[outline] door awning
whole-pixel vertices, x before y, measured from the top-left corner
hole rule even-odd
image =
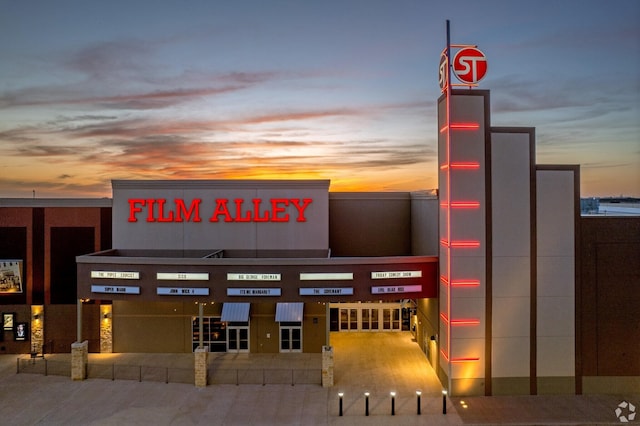
[[[276,310],[276,322],[302,322],[303,318],[303,309],[304,303],[277,303]]]
[[[226,322],[248,322],[249,318],[250,303],[224,303],[222,308],[222,312],[221,321]]]

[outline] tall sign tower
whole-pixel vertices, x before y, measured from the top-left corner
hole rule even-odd
[[[438,104],[438,149],[440,214],[439,218],[440,236],[439,258],[440,266],[440,297],[439,320],[440,366],[446,375],[450,392],[456,390],[456,379],[469,378],[483,379],[485,372],[485,292],[488,238],[487,233],[486,208],[488,204],[486,187],[485,134],[489,131],[488,102],[488,93],[481,90],[459,94],[452,88],[457,86],[474,87],[486,73],[487,68],[485,55],[473,45],[450,45],[449,24],[447,20],[447,46],[441,55],[439,75],[439,82],[443,93]],[[452,71],[461,82],[455,85],[451,80]],[[457,53],[452,56],[452,48],[457,49]]]

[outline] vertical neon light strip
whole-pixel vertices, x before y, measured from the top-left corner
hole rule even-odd
[[[445,248],[447,255],[447,268],[446,277],[449,282],[451,281],[451,248],[450,244],[451,238],[451,179],[451,92],[451,54],[450,31],[450,21],[446,20],[447,42],[446,51],[447,61],[446,106],[446,163],[447,167],[446,171],[447,183],[447,205],[446,209],[447,225],[447,240],[448,244]],[[451,358],[451,325],[448,321],[445,326],[447,330],[447,343],[448,379],[448,390],[451,391],[452,375],[451,363],[449,361]],[[446,317],[451,318],[451,285],[446,286],[447,292],[447,306]]]

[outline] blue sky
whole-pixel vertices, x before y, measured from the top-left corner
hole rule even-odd
[[[331,191],[405,191],[437,188],[436,117],[439,54],[446,42],[445,22],[450,19],[452,42],[475,44],[487,54],[489,71],[480,88],[491,90],[491,119],[494,126],[536,126],[538,164],[580,164],[582,196],[640,195],[640,4],[637,0],[581,1],[347,1],[109,1],[0,1],[0,145],[4,161],[0,182],[0,197],[31,197],[33,189],[39,197],[110,197],[110,179],[158,179],[311,178],[332,179]]]

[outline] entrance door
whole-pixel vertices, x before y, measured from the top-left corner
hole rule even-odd
[[[358,331],[358,309],[352,308],[340,308],[340,331]]]
[[[400,313],[400,309],[396,308],[390,309],[383,309],[383,330],[396,331],[400,331],[401,329]]]
[[[363,331],[378,331],[379,327],[379,308],[364,308],[361,310],[362,318],[361,327]]]
[[[333,328],[330,331],[402,331],[402,304],[397,302],[376,303],[368,302],[361,302],[359,303],[331,303],[330,308],[331,312],[336,312],[337,329]]]
[[[249,326],[229,326],[228,331],[227,352],[249,352]]]
[[[302,352],[302,330],[301,323],[297,322],[293,323],[280,323],[280,352]]]

